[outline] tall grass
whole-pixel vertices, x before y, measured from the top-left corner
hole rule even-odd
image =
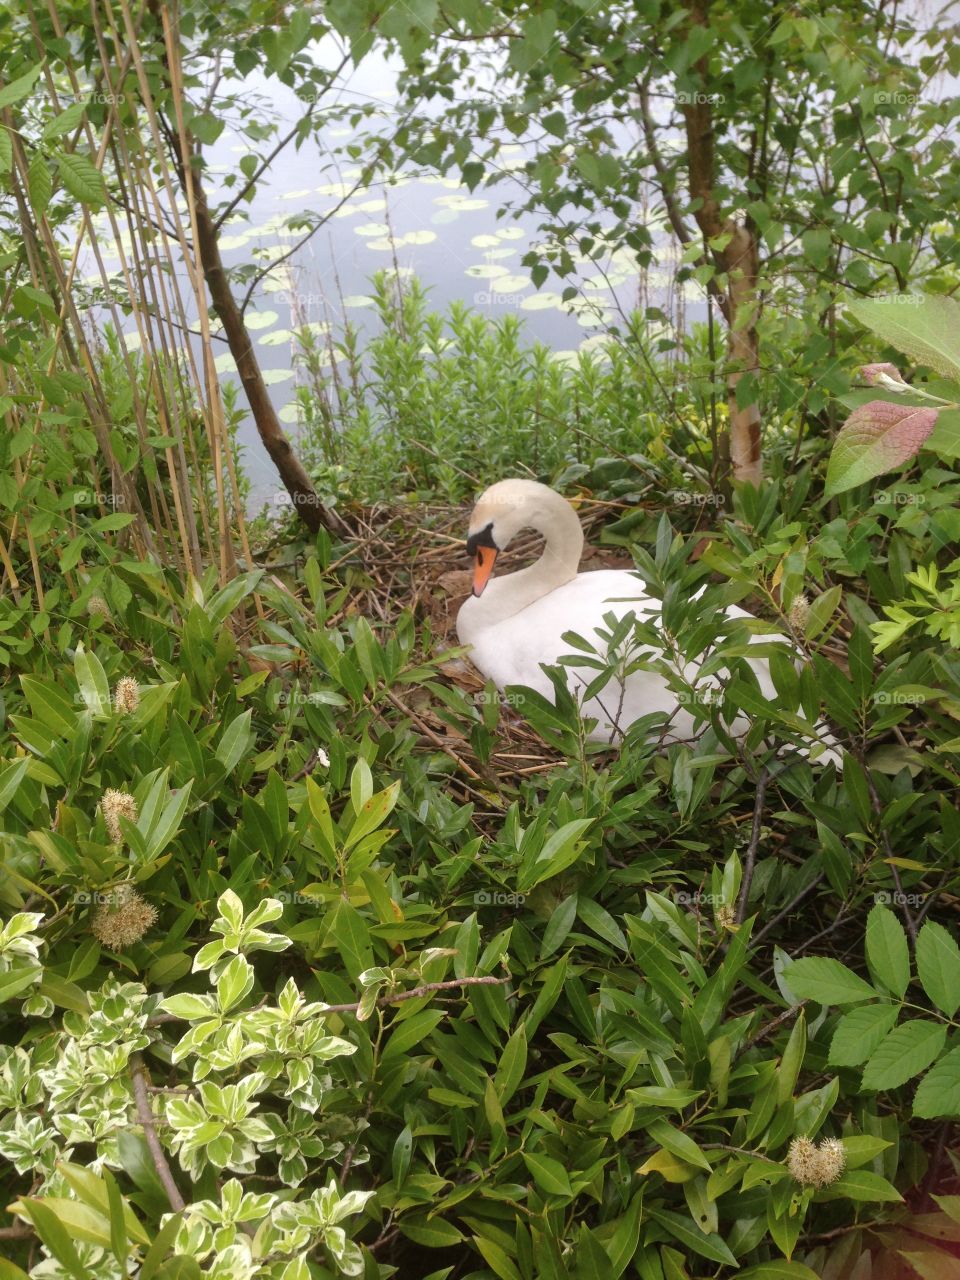
[[[609,456],[643,455],[696,467],[706,457],[708,396],[704,389],[683,388],[674,369],[656,360],[640,316],[634,318],[625,332],[564,358],[526,336],[522,319],[511,313],[494,320],[456,301],[443,313],[431,308],[426,288],[414,277],[402,282],[393,271],[375,274],[371,286],[379,327],[361,341],[357,328],[349,322],[322,342],[304,331],[300,361],[304,376],[296,397],[304,452],[319,483],[340,484],[361,500],[377,500],[401,493],[439,495],[456,501],[508,473],[557,478]]]

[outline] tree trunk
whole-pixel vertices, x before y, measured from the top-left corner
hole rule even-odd
[[[210,212],[199,168],[192,164],[193,141],[189,131],[171,127],[166,130],[181,187],[187,199],[192,194],[196,213],[197,243],[195,247],[214,306],[220,319],[260,437],[289,495],[298,515],[312,533],[325,529],[337,536],[348,536],[351,532],[345,520],[321,502],[310,478],[296,454],[280,422],[269,396],[242,313],[234,297],[220,254],[218,231]],[[148,7],[160,26],[168,34],[158,0],[148,0]],[[172,94],[178,92],[180,77],[172,78],[167,64],[166,83]]]
[[[729,279],[728,296],[730,311],[727,334],[727,355],[731,367],[728,373],[729,443],[733,480],[758,486],[762,479],[762,466],[759,407],[754,400],[739,408],[736,393],[738,384],[745,373],[754,373],[759,367],[758,337],[756,329],[758,258],[756,238],[748,228],[728,222],[728,229],[732,229],[732,238],[723,255]]]
[[[714,140],[713,97],[707,90],[710,83],[707,57],[696,64],[704,91],[689,95],[682,107],[686,130],[689,188],[694,207],[694,216],[716,264],[726,278],[723,294],[717,299],[727,327],[727,389],[729,413],[728,437],[733,481],[758,486],[762,479],[762,466],[759,405],[754,401],[738,408],[736,392],[742,377],[759,369],[757,328],[759,247],[752,227],[721,215],[715,191],[716,173]],[[706,14],[695,4],[691,11],[692,22],[707,25]]]
[[[190,165],[184,166],[178,154],[178,167],[181,174],[188,173],[193,186],[197,225],[197,251],[214,307],[223,324],[229,348],[237,367],[259,435],[301,519],[313,533],[323,528],[338,536],[349,533],[349,528],[339,515],[323,504],[281,425],[268,393],[243,316],[234,297],[220,254],[217,230],[211,216],[198,170]]]

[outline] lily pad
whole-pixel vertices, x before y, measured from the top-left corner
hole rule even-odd
[[[297,425],[300,420],[300,415],[298,403],[295,400],[281,407],[278,413],[279,420],[287,425]]]
[[[549,291],[524,298],[520,305],[524,311],[535,311],[555,309],[560,309],[563,305],[561,295],[554,292]]]
[[[292,330],[285,328],[272,331],[261,336],[258,340],[258,345],[267,346],[280,346],[291,341],[293,337]]]
[[[249,234],[238,234],[234,235],[227,235],[219,237],[219,248],[223,251],[229,251],[240,248],[247,244],[251,238]]]
[[[531,281],[528,275],[508,274],[492,280],[491,287],[494,291],[500,293],[516,293],[523,289],[531,287]]]
[[[525,234],[523,228],[515,225],[500,228],[496,233],[498,240],[515,240],[522,239]]]
[[[436,197],[434,203],[446,208],[454,209],[458,211],[463,212],[483,209],[488,207],[490,202],[486,199],[458,194]]]
[[[229,352],[225,352],[215,358],[214,367],[218,373],[237,373],[237,367],[233,357]]]
[[[363,295],[349,295],[343,299],[343,306],[350,308],[356,308],[371,307],[375,305],[375,301],[372,297]]]
[[[279,318],[278,312],[271,310],[267,310],[262,312],[247,312],[245,319],[246,328],[253,330],[257,330],[269,328],[277,322]]]
[[[496,235],[484,234],[473,236],[470,242],[473,247],[484,249],[497,248],[500,243]]]
[[[594,327],[611,323],[615,318],[615,313],[608,310],[600,310],[596,311],[582,311],[576,315],[577,323],[582,327]]]
[[[367,237],[381,237],[389,234],[389,226],[384,223],[379,223],[369,222],[353,228],[354,232],[359,235]]]
[[[510,270],[505,266],[493,263],[471,265],[465,269],[465,274],[472,278],[493,280],[498,277],[507,276]]]
[[[397,243],[403,245],[422,245],[434,242],[437,238],[437,233],[426,229],[421,229],[408,232],[399,239]]]
[[[275,385],[292,379],[294,375],[293,370],[289,369],[269,369],[262,372],[263,380],[266,385]]]

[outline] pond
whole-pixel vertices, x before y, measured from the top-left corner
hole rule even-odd
[[[397,267],[402,276],[416,275],[428,290],[431,307],[441,312],[458,300],[496,320],[511,312],[522,318],[526,337],[552,349],[557,359],[574,361],[581,346],[601,343],[606,325],[621,319],[642,303],[702,318],[702,293],[689,282],[681,292],[673,279],[678,255],[675,244],[653,215],[649,220],[660,246],[658,267],[643,273],[628,250],[607,254],[600,263],[580,258],[574,279],[550,278],[537,290],[520,260],[530,247],[544,239],[535,214],[496,216],[503,203],[518,196],[518,187],[506,179],[493,188],[470,190],[453,177],[404,171],[366,187],[357,185],[361,167],[336,158],[353,131],[328,124],[297,151],[292,144],[279,153],[251,201],[239,207],[224,225],[220,247],[227,267],[277,262],[254,291],[245,316],[279,416],[294,440],[297,436],[295,325],[309,324],[316,335],[337,334],[348,319],[363,333],[380,323],[370,296],[370,278],[377,269]],[[341,92],[349,100],[377,104],[388,129],[394,101],[395,68],[372,55],[356,67]],[[245,470],[251,482],[250,511],[278,497],[275,472],[248,414],[238,432]],[[210,203],[231,199],[237,188],[216,190],[217,179],[235,171],[252,146],[243,134],[228,126],[207,152]],[[243,87],[287,131],[302,114],[305,106],[280,82],[251,74]],[[333,215],[315,235],[288,257],[305,232],[288,227],[288,220],[307,213]],[[223,380],[236,378],[233,360],[223,339],[215,364]],[[525,151],[518,143],[502,147],[504,168],[520,168]],[[579,294],[570,304],[562,303],[561,290],[573,283]],[[132,320],[125,335],[129,345],[137,345],[138,336]],[[327,56],[322,43],[314,51],[319,61]],[[99,218],[97,231],[108,233],[105,217]],[[108,270],[120,263],[107,259]]]

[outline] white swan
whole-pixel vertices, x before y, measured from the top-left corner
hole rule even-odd
[[[541,667],[573,652],[573,647],[561,637],[572,630],[606,652],[596,629],[606,630],[603,617],[612,612],[619,620],[632,610],[639,621],[659,620],[661,602],[644,594],[640,577],[628,570],[577,571],[585,539],[574,509],[563,497],[542,483],[510,478],[490,486],[477,501],[469,524],[467,549],[474,561],[473,595],[462,606],[457,617],[457,636],[480,671],[502,690],[509,684],[531,688],[553,701],[555,689]],[[657,711],[671,716],[663,741],[686,740],[702,732],[708,721],[695,719],[657,671],[635,670],[582,704],[582,716],[597,722],[589,736],[596,741],[613,742],[638,719]],[[496,558],[521,529],[540,531],[545,540],[543,555],[534,565],[498,578],[491,578]],[[775,703],[778,697],[765,660],[748,659],[764,696]],[[567,667],[568,686],[575,695],[599,674],[594,668]],[[695,684],[700,663],[691,661],[682,667],[683,678]],[[739,737],[746,733],[751,722],[739,715],[729,728]],[[730,605],[724,612],[728,618],[752,618],[746,611]],[[751,636],[750,643],[768,642],[786,637],[768,634]],[[818,757],[840,763],[839,753],[828,749]],[[705,676],[699,688],[717,688],[717,679]],[[829,736],[818,734],[817,740],[835,745]]]

